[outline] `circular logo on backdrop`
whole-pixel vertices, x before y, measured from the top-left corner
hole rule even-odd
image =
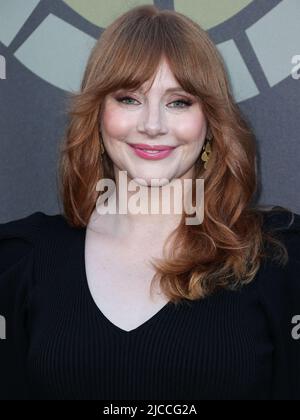
[[[228,22],[234,17],[234,30],[230,28],[230,38],[217,45],[228,71],[234,97],[237,103],[259,95],[260,91],[254,79],[254,68],[252,70],[253,52],[270,87],[274,86],[291,75],[291,59],[298,51],[298,40],[300,36],[300,3],[296,0],[283,0],[266,12],[261,12],[258,3],[251,0],[239,0],[223,2],[207,0],[188,1],[184,0],[173,0],[173,9],[184,14],[200,24],[205,30],[224,31]],[[157,4],[158,2],[143,0],[116,0],[109,2],[102,0],[90,0],[86,2],[79,0],[62,0],[65,7],[73,12],[68,19],[64,19],[65,14],[60,12],[49,4],[49,12],[37,27],[33,25],[31,33],[13,53],[17,59],[37,76],[54,86],[66,91],[78,91],[89,54],[97,39],[81,28],[87,26],[78,27],[78,20],[73,17],[79,14],[93,28],[105,29],[117,17],[135,6],[149,4]],[[0,41],[8,47],[26,23],[29,17],[36,12],[40,0],[26,0],[26,2],[8,2],[4,5],[0,5]],[[241,48],[235,40],[242,32],[251,48],[251,57],[244,56],[250,50]],[[245,16],[250,9],[258,18],[250,27],[244,27]],[[159,5],[164,6],[164,0]],[[276,42],[273,41],[276,33]]]
[[[191,1],[181,0],[174,0],[174,5],[173,9],[190,17],[201,25],[206,30],[219,24],[229,19],[250,4],[254,0],[243,0],[227,1],[226,5],[218,1],[204,0]],[[64,0],[70,7],[83,17],[92,23],[103,28],[107,26],[118,16],[124,13],[134,6],[149,4],[154,4],[154,1],[134,0],[124,2],[124,0],[115,0],[110,3],[99,2],[99,0],[90,0],[86,2],[75,0]],[[103,8],[98,4],[103,3]]]

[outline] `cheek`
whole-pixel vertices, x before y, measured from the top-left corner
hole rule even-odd
[[[132,129],[133,119],[133,115],[131,118],[128,112],[127,113],[116,107],[112,105],[107,106],[103,114],[102,121],[102,127],[105,133],[109,138],[113,138],[121,140],[127,137],[127,133]]]
[[[178,121],[176,125],[176,129],[177,135],[182,141],[188,145],[195,145],[200,142],[202,142],[205,138],[206,133],[207,129],[207,125],[205,117],[203,115],[195,114],[183,119]]]

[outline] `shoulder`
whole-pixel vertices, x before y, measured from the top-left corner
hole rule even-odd
[[[287,250],[289,259],[290,260],[300,261],[300,214],[284,208],[280,206],[276,206],[268,211],[262,212],[263,216],[263,229],[265,233],[270,233],[284,244]]]
[[[68,227],[67,221],[62,214],[49,215],[43,212],[34,212],[24,217],[11,221],[3,223],[0,223],[0,240],[5,238],[18,237],[28,240],[30,242],[34,242],[34,239],[37,238],[40,233],[48,230],[50,234],[53,228],[58,230],[63,228]]]
[[[290,210],[280,206],[275,206],[267,211],[263,211],[261,212],[263,216],[264,222],[264,227],[268,230],[291,230],[289,231],[296,230],[300,231],[300,215]]]
[[[35,212],[24,217],[11,221],[3,223],[0,223],[0,273],[16,263],[25,256],[31,254],[35,246],[41,242],[42,238],[47,238],[57,230],[61,230],[67,225],[62,215],[58,214],[54,215],[49,215],[42,212]]]
[[[268,231],[272,231],[285,246],[288,254],[288,262],[283,266],[279,266],[269,261],[265,264],[259,274],[259,299],[264,312],[267,316],[275,348],[274,355],[274,368],[273,399],[299,399],[300,391],[300,340],[298,339],[300,307],[300,215],[294,212],[284,209],[280,207],[276,207],[264,217],[265,221],[264,227]]]
[[[264,231],[270,233],[283,244],[287,252],[287,259],[285,264],[279,264],[268,258],[264,260],[258,274],[257,278],[259,289],[264,300],[269,302],[270,306],[273,305],[275,311],[284,306],[291,312],[298,310],[300,314],[300,279],[299,275],[300,269],[300,214],[290,211],[278,206],[264,214],[264,222],[263,227]]]

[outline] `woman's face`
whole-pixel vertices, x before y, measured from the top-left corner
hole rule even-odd
[[[114,165],[115,175],[118,170],[126,171],[129,179],[141,178],[151,185],[151,179],[158,179],[167,178],[169,183],[175,178],[192,178],[194,163],[198,159],[205,140],[207,129],[207,123],[198,98],[180,90],[176,91],[167,91],[171,88],[180,88],[167,63],[163,60],[159,68],[152,86],[148,93],[143,92],[149,85],[142,85],[142,91],[130,92],[122,89],[106,96],[102,113],[101,124],[101,129],[104,146]],[[162,152],[158,155],[143,155],[130,145],[138,144],[153,146],[169,146],[174,148],[169,152]],[[167,181],[163,181],[155,186],[165,185]],[[163,157],[163,153],[168,156]]]

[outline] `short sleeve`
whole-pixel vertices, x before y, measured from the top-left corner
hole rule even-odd
[[[34,254],[34,244],[35,230],[38,224],[38,220],[42,213],[38,212],[30,215],[22,219],[0,224],[0,400],[21,399],[27,399],[27,390],[26,361],[28,346],[27,315],[27,300],[30,293],[33,282]]]
[[[274,212],[268,223],[268,228],[276,232],[276,236],[283,242],[287,249],[289,258],[288,263],[284,266],[280,266],[276,263],[270,262],[265,263],[260,275],[260,294],[261,302],[267,316],[269,323],[271,336],[274,344],[273,367],[272,396],[274,400],[300,400],[300,215],[295,213],[288,213],[284,214]]]

